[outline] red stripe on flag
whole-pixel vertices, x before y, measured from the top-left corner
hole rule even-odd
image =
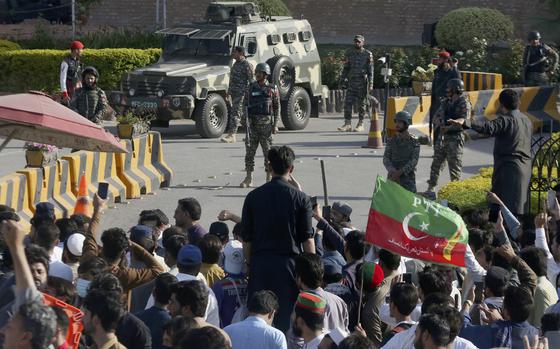
[[[377,211],[370,209],[370,211],[366,233],[366,240],[371,243],[379,247],[386,249],[403,256],[443,264],[451,264],[456,266],[465,267],[465,261],[464,259],[466,248],[465,244],[458,242],[452,246],[450,259],[444,258],[444,249],[448,247],[449,239],[435,237],[409,226],[409,231],[414,237],[421,238],[420,240],[412,240],[407,237],[403,230],[402,222],[397,221]]]

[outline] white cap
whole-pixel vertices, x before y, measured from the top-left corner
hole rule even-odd
[[[54,261],[56,262],[51,262],[49,265],[49,271],[48,275],[61,278],[71,282],[73,282],[73,273],[71,268],[67,265],[62,262],[58,261]]]
[[[67,247],[69,252],[78,257],[82,256],[82,252],[83,246],[85,240],[85,236],[82,234],[78,233],[74,233],[67,238],[66,245]]]
[[[224,272],[231,274],[241,274],[244,266],[245,260],[243,253],[243,248],[241,242],[237,240],[231,240],[224,246]]]
[[[336,329],[331,330],[328,335],[337,346],[347,337],[349,336],[349,333],[343,329],[339,328],[334,328]]]

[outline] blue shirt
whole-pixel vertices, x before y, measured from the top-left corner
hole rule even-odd
[[[331,263],[340,266],[341,270],[347,263],[344,258],[339,252],[335,250],[336,251],[325,251],[322,257],[323,263],[326,264],[330,262]]]
[[[144,323],[149,329],[151,333],[152,339],[152,349],[161,349],[163,342],[163,327],[171,318],[171,317],[167,310],[154,306],[150,308],[136,314],[137,317],[144,322]]]
[[[287,343],[284,334],[279,330],[269,325],[262,319],[256,316],[249,316],[248,318],[241,322],[230,325],[224,328],[224,330],[230,337],[233,349],[245,349],[249,348],[270,349],[287,349]]]
[[[217,299],[220,317],[221,329],[231,324],[232,319],[236,311],[243,304],[240,304],[239,300],[244,304],[246,304],[247,294],[247,282],[243,275],[230,275],[228,277],[214,283],[212,289]]]

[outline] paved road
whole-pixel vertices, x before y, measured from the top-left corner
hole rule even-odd
[[[172,219],[178,198],[195,197],[202,203],[202,224],[206,227],[215,220],[220,209],[228,209],[240,214],[244,198],[250,189],[242,189],[237,186],[244,179],[244,144],[239,141],[235,144],[224,144],[216,140],[200,139],[196,134],[194,123],[188,121],[167,129],[157,129],[163,133],[165,158],[174,171],[174,179],[170,190],[158,190],[155,195],[149,195],[126,204],[117,204],[116,208],[109,210],[103,222],[103,228],[119,226],[125,229],[135,224],[139,212],[144,209],[160,208]],[[306,193],[322,197],[322,187],[319,158],[325,160],[330,201],[342,200],[348,202],[353,209],[352,220],[357,227],[365,229],[375,177],[387,174],[382,163],[383,150],[364,149],[360,147],[367,142],[367,133],[341,133],[334,131],[342,122],[342,114],[327,114],[318,119],[312,119],[306,129],[301,131],[281,131],[274,139],[274,144],[291,146],[296,154],[295,176],[301,183]],[[479,168],[492,165],[492,139],[467,142],[463,164],[465,176],[475,174]],[[0,176],[23,167],[25,163],[21,142],[14,142],[0,154],[1,163]],[[418,189],[423,192],[427,187],[432,150],[429,146],[422,146],[417,176]],[[256,161],[256,184],[262,184],[266,178],[260,149]],[[446,169],[440,178],[440,183],[448,182],[449,176]]]

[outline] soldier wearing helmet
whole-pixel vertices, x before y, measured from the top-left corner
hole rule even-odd
[[[268,170],[268,162],[267,155],[269,150],[272,145],[272,135],[277,132],[277,123],[280,116],[280,100],[278,88],[274,85],[268,82],[267,77],[271,74],[270,66],[265,63],[258,63],[255,69],[255,73],[256,81],[251,84],[248,90],[246,101],[247,107],[247,123],[246,127],[247,133],[245,138],[246,152],[245,161],[246,177],[240,185],[243,188],[251,187],[253,183],[254,161],[255,156],[259,143],[263,152],[267,183],[271,178],[271,174]]]
[[[89,120],[95,123],[101,123],[104,114],[107,108],[107,99],[103,90],[97,86],[97,83],[99,78],[99,74],[96,68],[89,66],[82,70],[82,87],[76,91],[75,95],[71,102],[71,108]]]
[[[349,50],[346,55],[344,68],[341,74],[340,83],[341,87],[347,89],[344,105],[344,124],[338,130],[344,132],[348,132],[352,131],[351,121],[352,115],[352,109],[354,104],[358,103],[358,122],[353,132],[360,132],[364,130],[363,123],[364,116],[365,116],[368,92],[373,90],[373,57],[371,51],[364,49],[364,45],[365,39],[363,35],[356,35],[354,38],[354,50]]]
[[[448,81],[452,79],[460,79],[460,74],[453,62],[453,60],[449,52],[445,51],[441,51],[438,55],[438,66],[434,73],[434,77],[432,83],[430,113],[429,124],[430,132],[430,136],[432,136],[432,129],[433,131],[433,135],[432,139],[436,139],[438,136],[435,129],[433,129],[433,124],[434,117],[440,106],[442,99],[446,97],[446,90]]]
[[[526,46],[523,56],[523,68],[524,66],[523,76],[526,86],[545,86],[550,83],[549,74],[553,75],[557,68],[559,60],[558,52],[542,42],[540,33],[537,31],[532,31],[528,34],[528,38],[529,45]],[[554,60],[553,64],[548,63],[550,58]]]
[[[450,124],[448,120],[466,119],[470,117],[471,111],[471,106],[464,91],[464,85],[462,80],[458,79],[452,79],[448,81],[446,88],[447,97],[443,99],[441,105],[434,118],[434,134],[438,134],[438,138],[434,140],[434,157],[431,167],[427,193],[430,197],[436,197],[433,191],[437,184],[439,176],[447,160],[451,181],[455,181],[459,180],[462,172],[462,162],[463,150],[465,139],[462,127]]]
[[[65,105],[69,105],[71,99],[76,89],[80,87],[81,82],[80,80],[81,72],[83,67],[80,59],[84,49],[84,46],[82,42],[76,40],[71,43],[70,48],[70,55],[64,58],[60,67],[60,85],[62,101]]]
[[[383,163],[388,172],[388,178],[398,183],[403,187],[411,192],[416,193],[416,185],[415,174],[420,152],[420,144],[416,137],[410,134],[408,130],[409,126],[412,125],[412,117],[408,111],[399,111],[394,118],[397,134],[389,139],[386,146],[383,158]]]

